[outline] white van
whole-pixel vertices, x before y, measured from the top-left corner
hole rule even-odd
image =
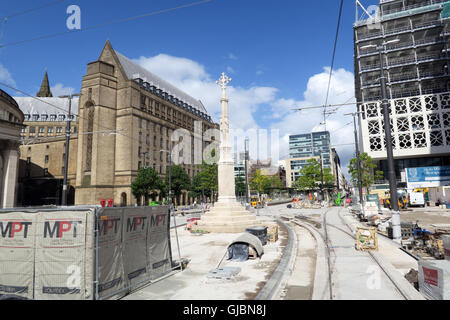
[[[410,206],[414,206],[425,207],[425,197],[423,192],[410,192],[409,195],[409,204]]]

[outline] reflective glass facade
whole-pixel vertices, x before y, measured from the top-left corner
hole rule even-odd
[[[315,133],[296,135],[290,136],[289,149],[290,147],[290,158],[293,159],[297,158],[318,157],[322,156],[323,160],[323,164],[325,168],[331,168],[331,160],[330,137],[330,132],[315,132]],[[293,162],[292,167],[293,171],[301,170],[305,165],[304,161],[296,161],[298,162]]]

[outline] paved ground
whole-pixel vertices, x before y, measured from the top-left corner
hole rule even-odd
[[[333,298],[337,300],[395,300],[403,298],[395,286],[368,253],[355,251],[355,241],[349,235],[333,227],[338,227],[345,231],[351,232],[339,216],[339,212],[347,224],[358,224],[353,216],[349,214],[347,209],[341,208],[319,209],[288,209],[284,206],[267,209],[266,213],[273,215],[280,214],[301,217],[301,221],[313,224],[324,236],[322,218],[325,211],[330,210],[327,216],[328,232],[331,250],[331,269],[333,273]],[[311,262],[319,252],[311,253],[311,238],[308,238],[309,232],[302,228],[296,228],[298,239],[301,239],[298,244],[297,260],[304,263],[303,268],[298,268],[301,264],[297,263],[286,291],[286,298],[293,299],[307,299],[306,289],[309,285],[312,276],[311,271]],[[412,268],[417,269],[417,261],[399,249],[392,241],[379,237],[380,253],[384,260],[393,266],[391,271],[396,272],[403,277]],[[318,272],[318,277],[328,277],[328,272]],[[297,289],[296,282],[302,284]],[[294,288],[289,293],[289,285]]]
[[[266,245],[264,249],[265,253],[261,259],[247,261],[240,263],[223,260],[221,267],[238,267],[242,269],[238,275],[230,280],[208,278],[207,275],[212,269],[216,268],[224,256],[228,245],[240,235],[233,234],[219,234],[193,235],[182,227],[177,229],[180,243],[181,256],[191,260],[187,269],[163,280],[150,285],[124,298],[124,300],[252,300],[270,277],[280,261],[284,247],[287,242],[287,233],[281,229],[279,242]],[[172,248],[174,259],[179,259],[175,237],[172,229]],[[177,219],[177,224],[181,223],[182,218]],[[268,219],[263,217],[259,219]]]
[[[402,211],[400,215],[402,221],[409,222],[414,222],[419,221],[419,226],[428,230],[433,231],[434,229],[433,224],[447,224],[450,226],[450,209],[428,208],[412,208],[412,211]]]
[[[264,246],[265,253],[261,260],[252,260],[242,263],[223,261],[220,267],[229,266],[242,268],[240,274],[230,280],[207,278],[208,272],[217,267],[226,252],[227,245],[239,235],[225,234],[191,235],[183,226],[178,229],[182,257],[191,259],[187,269],[161,281],[150,285],[124,298],[128,300],[253,300],[263,287],[278,265],[287,242],[287,232],[281,228],[280,239],[277,243]],[[402,296],[369,254],[355,250],[355,240],[343,232],[332,227],[327,227],[332,249],[331,260],[334,299],[363,300],[393,300],[402,299]],[[316,240],[307,229],[291,224],[292,228],[296,235],[295,260],[288,278],[281,283],[281,294],[274,299],[293,300],[309,300],[313,297],[314,284],[328,278],[328,273],[324,263],[326,254],[318,252]],[[323,233],[322,214],[328,210],[328,224],[349,231],[339,216],[339,211],[348,224],[359,223],[343,208],[315,209],[287,209],[285,204],[259,210],[258,219],[272,221],[282,215],[300,216],[303,222],[311,223]],[[387,239],[379,238],[380,254],[393,266],[392,270],[402,276],[412,268],[417,269],[417,262]],[[175,260],[179,257],[174,237],[172,242]],[[180,217],[176,219],[178,225],[182,224],[188,217]],[[316,261],[323,267],[316,271]]]
[[[333,273],[332,279],[333,283],[333,298],[337,300],[403,300],[403,298],[396,288],[368,253],[355,250],[355,240],[340,230],[330,227],[328,227],[328,233],[330,241],[330,245],[333,249],[331,256],[331,269]],[[334,208],[327,214],[327,223],[340,228],[346,231],[349,231],[347,227],[339,217],[339,213],[340,209]]]

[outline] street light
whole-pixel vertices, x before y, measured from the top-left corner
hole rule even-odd
[[[245,177],[246,193],[245,198],[246,202],[245,205],[246,207],[249,202],[249,198],[248,200],[249,193],[248,176],[248,169],[249,153],[248,149],[249,145],[249,139],[250,138],[246,137],[245,142]]]
[[[171,176],[172,158],[171,151],[167,150],[160,150],[160,152],[163,152],[168,154],[169,156],[169,193],[168,198],[169,196],[169,203],[170,209],[172,212],[172,205],[171,188]]]
[[[172,214],[172,206],[171,187],[171,175],[172,159],[172,155],[170,150],[160,150],[160,152],[168,153],[169,157],[169,205],[169,218]],[[177,230],[176,216],[174,212],[173,218],[174,220],[174,225],[177,242],[178,251],[180,262],[179,260],[180,270],[183,270],[182,267],[181,255]]]
[[[356,161],[358,176],[357,182],[358,186],[360,202],[360,211],[363,218],[365,215],[363,201],[362,180],[361,166],[360,157],[359,145],[358,141],[357,132],[356,119],[356,115],[360,114],[362,112],[356,112],[358,113],[345,114],[345,116],[351,115],[353,116],[354,128],[355,145],[356,151]]]
[[[381,104],[384,118],[384,128],[386,141],[386,145],[388,168],[388,174],[391,200],[392,218],[393,240],[398,243],[401,243],[402,236],[401,235],[401,225],[398,202],[397,185],[395,170],[395,164],[393,152],[390,120],[389,111],[389,103],[386,90],[386,80],[384,72],[383,52],[387,44],[397,43],[401,40],[396,39],[383,43],[381,46],[371,45],[361,47],[362,50],[371,47],[375,47],[379,50],[380,64],[380,70],[381,74],[380,76],[382,100]]]
[[[63,182],[62,199],[62,206],[66,206],[67,204],[67,188],[68,172],[69,148],[71,132],[71,120],[72,122],[71,116],[72,118],[71,109],[71,105],[73,97],[79,97],[82,95],[80,94],[71,94],[69,95],[61,96],[58,98],[68,98],[69,100],[69,108],[67,121],[66,132],[66,144],[65,148],[64,169],[64,178]]]

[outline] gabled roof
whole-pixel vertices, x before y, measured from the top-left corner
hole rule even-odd
[[[69,109],[69,99],[65,98],[48,98],[18,97],[14,97],[14,98],[18,104],[20,109],[25,115],[29,114],[30,116],[35,115],[42,115],[44,114],[49,115],[54,114],[58,115],[63,114],[67,116]],[[77,117],[78,111],[78,106],[79,98],[73,98],[71,106],[71,113]]]
[[[164,91],[190,105],[196,109],[208,115],[209,115],[206,109],[200,100],[195,99],[186,93],[164,80],[149,71],[131,60],[118,52],[114,50],[117,56],[122,67],[125,72],[128,79],[133,80],[139,78]]]

